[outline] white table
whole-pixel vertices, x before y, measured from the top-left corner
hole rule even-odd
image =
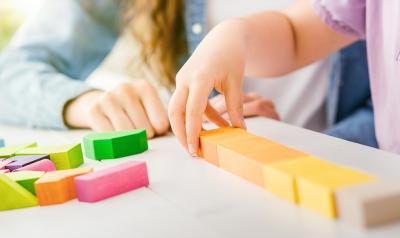
[[[329,220],[319,215],[286,202],[261,189],[202,160],[190,158],[178,144],[174,137],[170,136],[149,141],[150,150],[140,155],[113,161],[101,162],[86,160],[86,165],[95,166],[108,166],[130,160],[147,160],[151,186],[93,204],[79,202],[76,200],[60,205],[0,212],[0,238],[22,237],[37,238],[82,237],[88,238],[131,237],[197,237],[201,238],[224,237],[291,237],[321,237],[325,238],[338,237],[400,237],[400,223],[390,225],[369,230],[361,230],[341,222]],[[254,118],[247,121],[249,131],[272,139],[298,149],[337,163],[351,166],[388,179],[400,179],[400,156],[356,144],[347,142],[320,134],[267,119]],[[40,144],[47,145],[79,142],[88,131],[73,131],[61,132],[30,130],[0,126],[0,136],[4,137],[9,144],[35,140]]]

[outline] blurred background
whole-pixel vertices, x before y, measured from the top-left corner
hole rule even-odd
[[[8,43],[10,39],[15,32],[22,23],[28,18],[35,14],[43,3],[43,0],[0,0],[0,53]]]

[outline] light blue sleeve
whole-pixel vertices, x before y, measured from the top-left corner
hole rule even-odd
[[[70,101],[90,89],[84,82],[87,77],[100,63],[113,47],[118,36],[119,14],[117,1],[101,0],[48,0],[36,16],[28,20],[19,30],[0,57],[0,122],[4,123],[31,127],[61,129],[66,129],[63,117],[64,106]]]

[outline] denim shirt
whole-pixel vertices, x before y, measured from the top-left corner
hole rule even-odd
[[[26,22],[18,31],[7,48],[0,57],[0,122],[31,127],[62,129],[67,128],[63,118],[63,111],[66,104],[71,100],[92,89],[84,82],[89,74],[95,70],[112,49],[121,32],[122,22],[120,18],[121,0],[48,0],[36,17]],[[188,41],[189,53],[193,51],[203,38],[205,34],[205,0],[186,0],[185,11],[186,32]],[[340,111],[338,102],[339,98],[348,103],[354,100],[351,93],[339,96],[341,88],[333,85],[328,94],[332,100],[328,100],[328,116],[332,125],[339,121],[336,113]],[[338,85],[338,81],[345,80],[348,72],[342,70],[339,78],[336,74],[332,74],[332,82]],[[330,130],[328,134],[336,136],[346,132],[347,128],[346,124],[337,130]],[[354,111],[349,112],[339,116],[344,118],[347,114],[351,115]],[[340,57],[335,57],[334,62],[341,61]],[[362,87],[369,93],[369,88]],[[345,63],[351,64],[357,61]],[[338,64],[333,64],[340,68]],[[357,118],[352,118],[357,122]]]

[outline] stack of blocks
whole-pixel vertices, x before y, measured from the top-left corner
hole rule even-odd
[[[261,187],[283,199],[311,210],[330,218],[338,218],[360,226],[371,226],[395,220],[400,218],[400,186],[396,185],[389,186],[384,182],[366,173],[319,159],[311,155],[249,133],[244,130],[236,128],[221,128],[202,132],[200,138],[200,155],[207,161],[252,183]]]
[[[6,210],[30,207],[39,205],[43,206],[64,203],[77,197],[82,202],[95,202],[142,187],[148,186],[149,182],[146,162],[132,161],[109,168],[103,169],[93,172],[92,168],[78,168],[83,162],[81,144],[77,144],[58,146],[37,147],[36,143],[29,143],[0,149],[0,166],[0,210]],[[117,158],[136,154],[147,150],[147,138],[145,130],[136,130],[108,133],[92,133],[84,138],[87,154],[96,160]]]

